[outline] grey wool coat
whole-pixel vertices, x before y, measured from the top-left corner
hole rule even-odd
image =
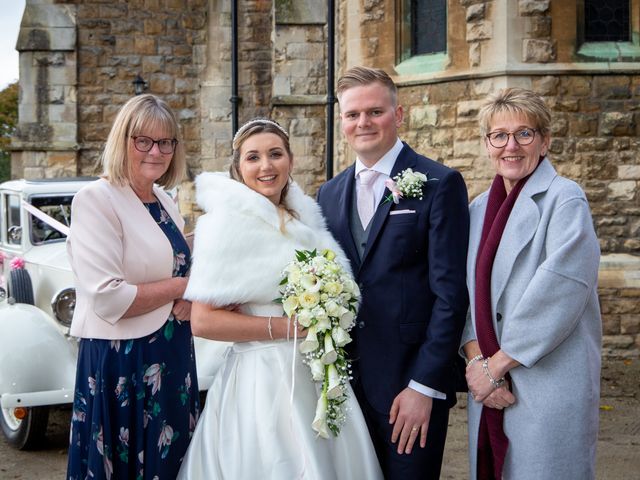
[[[601,321],[597,292],[597,279],[600,253],[586,197],[577,184],[558,175],[546,158],[528,180],[513,207],[496,254],[491,281],[491,299],[493,322],[502,350],[522,365],[510,370],[516,403],[504,411],[504,429],[509,441],[503,476],[506,480],[594,479],[598,422],[601,339]],[[467,280],[471,305],[461,345],[475,338],[475,266],[488,197],[487,191],[472,202],[470,209],[470,240],[467,267]],[[468,395],[469,450],[471,479],[476,479],[477,438],[482,405]]]

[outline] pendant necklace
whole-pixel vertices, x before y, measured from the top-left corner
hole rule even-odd
[[[148,203],[143,203],[143,204],[147,210],[154,221],[159,225],[162,223],[162,210],[161,208],[158,200],[156,200],[156,201]],[[151,206],[154,205],[158,205],[159,220],[155,217],[153,211],[152,213]]]

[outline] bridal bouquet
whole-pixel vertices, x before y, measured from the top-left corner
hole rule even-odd
[[[313,380],[322,384],[312,428],[323,438],[329,438],[329,432],[337,436],[345,419],[344,403],[347,398],[347,385],[350,379],[350,362],[343,347],[351,341],[349,331],[353,327],[360,293],[357,285],[346,271],[335,260],[335,252],[326,249],[320,254],[314,251],[296,251],[296,260],[291,262],[284,270],[281,283],[282,303],[286,315],[308,329],[307,337],[301,342],[299,349],[303,356],[303,362],[310,367]]]

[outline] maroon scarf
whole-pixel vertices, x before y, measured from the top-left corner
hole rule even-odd
[[[486,358],[495,354],[500,348],[492,320],[491,297],[491,274],[495,256],[510,214],[518,196],[529,176],[520,180],[507,196],[503,177],[496,175],[490,189],[476,263],[475,317],[477,338],[482,354]],[[479,480],[502,480],[503,465],[508,445],[508,440],[503,429],[503,410],[482,407],[478,440],[477,473]]]

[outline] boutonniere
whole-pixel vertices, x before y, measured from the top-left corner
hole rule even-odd
[[[407,168],[393,178],[385,180],[385,185],[391,192],[384,200],[383,204],[393,201],[397,205],[399,202],[400,198],[418,198],[422,201],[422,192],[424,184],[429,181],[437,180],[437,178],[428,178],[428,174],[424,174],[419,172],[414,172],[411,168]]]

